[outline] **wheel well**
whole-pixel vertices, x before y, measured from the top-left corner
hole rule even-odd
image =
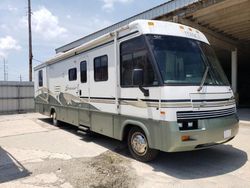
[[[50,113],[51,116],[54,112],[55,114],[55,109],[53,108],[51,108]]]
[[[129,132],[133,127],[137,127],[141,129],[141,127],[137,125],[129,124],[127,124],[124,129],[123,132],[122,141],[126,141],[126,140],[128,137]]]

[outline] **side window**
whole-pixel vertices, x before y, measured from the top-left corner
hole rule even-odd
[[[97,81],[107,81],[108,79],[108,57],[109,56],[105,55],[103,56],[102,56],[94,58],[94,80]]]
[[[75,68],[70,69],[68,71],[68,75],[69,81],[72,81],[77,80],[77,69]]]
[[[41,70],[39,70],[38,75],[38,83],[39,87],[42,87],[43,85],[43,71]]]
[[[133,70],[136,69],[141,69],[143,72],[143,86],[153,86],[158,85],[157,77],[153,68],[152,63],[150,60],[150,58],[148,50],[147,51],[145,40],[143,36],[140,36],[121,43],[120,48],[120,53],[121,71],[120,69],[121,75],[121,86],[127,86],[125,87],[134,86],[136,85],[133,82]]]
[[[80,71],[81,83],[86,83],[87,81],[87,62],[86,61],[82,61],[80,64]]]

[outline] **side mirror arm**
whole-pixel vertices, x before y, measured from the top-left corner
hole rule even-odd
[[[144,95],[144,96],[148,97],[146,96],[149,96],[149,90],[144,88],[140,85],[139,88]]]

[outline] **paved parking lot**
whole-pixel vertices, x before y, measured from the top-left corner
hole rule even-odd
[[[250,164],[248,158],[250,151],[250,122],[245,118],[240,125],[240,129],[239,133],[235,139],[228,143],[204,150],[191,152],[173,153],[161,153],[159,157],[153,162],[147,164],[138,162],[130,158],[127,149],[123,143],[100,135],[80,135],[76,133],[76,129],[71,126],[65,124],[60,127],[53,127],[47,117],[35,113],[29,114],[0,116],[0,187],[60,187],[64,188],[77,187],[250,187]]]

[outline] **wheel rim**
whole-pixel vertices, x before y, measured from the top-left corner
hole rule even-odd
[[[133,150],[137,155],[141,156],[145,155],[146,151],[147,153],[148,147],[148,146],[146,138],[143,134],[139,132],[136,132],[132,135],[131,140],[131,145]]]
[[[57,122],[56,113],[53,113],[52,117],[53,115],[53,123],[54,125],[58,123]]]

